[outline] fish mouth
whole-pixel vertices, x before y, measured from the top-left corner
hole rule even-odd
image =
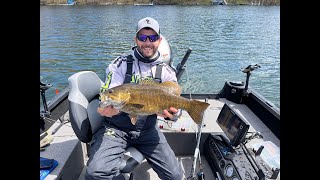
[[[130,93],[127,89],[126,92],[125,90],[126,96],[123,97],[119,94],[113,95],[107,94],[109,95],[103,96],[103,97],[99,104],[99,108],[104,108],[111,105],[115,108],[119,110],[120,109],[125,105],[128,101],[130,97]],[[111,93],[113,92],[108,92]]]
[[[122,101],[118,102],[120,101],[115,101],[111,99],[108,98],[107,100],[103,101],[102,100],[99,104],[99,108],[104,108],[111,105],[115,108],[117,109],[121,109],[125,103],[125,101]]]
[[[110,105],[111,105],[111,101],[105,100],[107,101],[101,101],[99,104],[99,108],[104,108]]]
[[[114,108],[119,110],[124,106],[125,102],[126,101],[122,101],[119,103],[115,103],[113,106]]]

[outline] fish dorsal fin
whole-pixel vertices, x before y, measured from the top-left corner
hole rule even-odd
[[[167,81],[159,84],[161,84],[161,86],[167,87],[163,89],[167,90],[170,94],[171,93],[175,95],[180,96],[182,91],[181,87],[180,86],[177,82]]]
[[[160,83],[155,81],[152,79],[140,79],[138,83],[138,84],[143,85],[155,85],[155,86],[160,84]]]
[[[177,82],[170,81],[166,81],[161,83],[157,82],[152,79],[143,79],[139,81],[139,84],[143,85],[158,86],[163,87],[160,89],[162,89],[168,92],[168,93],[173,94],[179,96],[181,95],[182,91],[181,87],[180,86]]]

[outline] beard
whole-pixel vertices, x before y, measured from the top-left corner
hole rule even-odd
[[[137,46],[138,50],[141,54],[142,55],[146,58],[151,58],[155,55],[157,51],[157,47],[156,47],[152,45],[147,45],[142,46]]]

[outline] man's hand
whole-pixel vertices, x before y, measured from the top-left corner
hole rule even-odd
[[[104,108],[98,108],[97,111],[101,116],[111,117],[120,113],[120,112],[119,110],[114,108],[114,107],[110,105],[111,106],[108,106]]]
[[[159,112],[157,115],[162,117],[165,118],[173,119],[175,113],[176,114],[178,111],[178,109],[171,107],[170,107],[169,111],[167,110],[163,110],[163,114],[159,114]]]

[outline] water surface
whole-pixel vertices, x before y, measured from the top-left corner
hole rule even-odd
[[[40,80],[55,85],[46,92],[48,99],[52,98],[56,89],[61,90],[68,85],[67,78],[76,72],[86,70],[95,71],[102,79],[106,67],[112,60],[121,54],[126,53],[134,43],[133,38],[137,21],[147,16],[155,18],[161,26],[161,32],[169,42],[172,48],[174,64],[175,66],[180,62],[188,48],[193,48],[187,63],[187,69],[179,83],[183,86],[183,93],[218,93],[226,81],[245,81],[246,75],[239,70],[251,64],[259,64],[261,68],[254,71],[250,77],[249,85],[277,106],[280,107],[280,6],[179,6],[175,5],[149,6],[117,5],[100,6],[94,5],[76,5],[74,6],[40,6]]]

